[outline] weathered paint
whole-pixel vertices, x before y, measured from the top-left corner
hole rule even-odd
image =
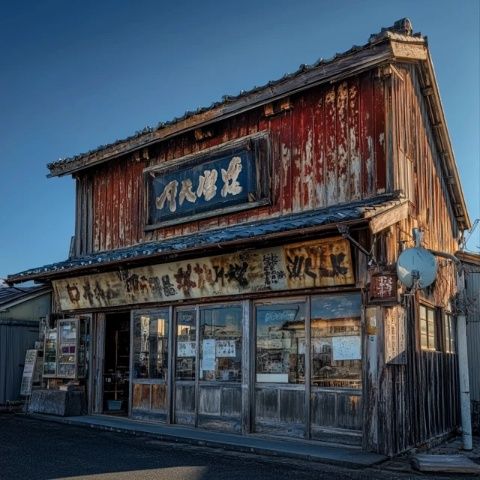
[[[185,134],[150,147],[148,152],[122,157],[78,175],[79,181],[84,186],[79,195],[75,255],[102,251],[194,232],[199,230],[225,226],[289,213],[315,209],[372,196],[385,190],[386,179],[380,177],[385,174],[386,159],[384,150],[385,126],[383,98],[384,84],[372,71],[329,86],[317,87],[291,97],[289,108],[271,116],[265,116],[263,107],[256,109],[211,126],[212,136]],[[145,233],[146,212],[144,196],[145,188],[142,172],[145,167],[163,166],[181,157],[234,140],[259,131],[269,131],[270,137],[271,204],[245,212],[235,212],[208,219],[196,220],[181,225],[159,228]]]
[[[292,290],[325,286],[352,285],[354,280],[349,241],[340,237],[251,251],[237,252],[233,254],[139,267],[119,272],[102,273],[53,281],[53,287],[62,310],[71,310],[109,307],[154,302],[170,302],[184,299],[234,295],[257,292]]]

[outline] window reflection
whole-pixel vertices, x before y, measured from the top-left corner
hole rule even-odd
[[[134,378],[150,378],[167,379],[168,357],[168,310],[160,310],[155,312],[137,313],[134,318],[133,345],[133,356]]]
[[[271,305],[257,306],[256,311],[257,337],[256,364],[256,382],[295,383],[305,383],[305,307],[303,303],[290,303],[281,305]]]
[[[177,345],[176,364],[175,375],[177,380],[195,380],[196,344],[196,312],[193,310],[177,311]]]
[[[361,328],[360,323],[361,301],[360,294],[341,294],[338,295],[312,297],[311,331],[312,385],[324,387],[354,388],[361,389]]]
[[[228,381],[241,381],[242,331],[242,310],[241,306],[225,306],[214,308],[201,308],[200,314],[200,379],[205,380]]]

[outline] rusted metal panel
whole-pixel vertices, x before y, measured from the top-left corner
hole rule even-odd
[[[349,242],[340,237],[253,251],[239,252],[232,254],[135,268],[120,272],[104,273],[53,281],[53,286],[60,303],[62,310],[68,310],[109,307],[130,304],[179,300],[183,299],[231,295],[261,291],[276,291],[324,286],[348,285],[354,283],[353,270]]]

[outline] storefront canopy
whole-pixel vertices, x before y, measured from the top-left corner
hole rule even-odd
[[[238,246],[245,247],[250,243],[273,238],[312,233],[318,230],[333,228],[338,224],[364,222],[368,222],[405,204],[405,202],[398,193],[377,196],[373,198],[318,210],[305,212],[253,222],[244,223],[227,227],[199,232],[185,236],[170,238],[164,240],[136,245],[130,247],[86,255],[28,270],[8,276],[7,283],[12,284],[33,280],[45,281],[74,273],[79,274],[102,270],[119,265],[132,265],[154,257],[161,262],[161,257],[168,258],[176,257],[182,254],[201,250],[202,253],[217,251],[222,248]]]

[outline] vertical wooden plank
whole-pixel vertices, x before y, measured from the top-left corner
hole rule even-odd
[[[291,182],[292,204],[292,212],[300,212],[302,205],[302,184],[305,180],[302,175],[302,152],[304,145],[304,135],[302,119],[302,112],[304,108],[304,99],[302,95],[301,97],[295,100],[295,108],[292,113],[292,140],[291,163],[291,178],[288,180]]]
[[[81,210],[81,180],[77,177],[75,178],[76,198],[76,202],[75,207],[76,211],[75,220],[75,230],[74,251],[74,256],[79,257],[81,254],[81,214],[80,216]]]
[[[337,197],[339,203],[345,203],[350,196],[350,183],[348,175],[348,154],[349,150],[347,142],[348,134],[348,86],[346,80],[338,85],[336,95],[336,144],[338,169],[337,171],[338,195]]]
[[[350,195],[349,197],[352,201],[360,199],[362,196],[361,179],[362,175],[362,167],[360,147],[359,112],[359,81],[357,76],[349,81],[348,88],[348,146],[349,168],[350,188],[349,186]]]
[[[292,150],[293,146],[292,141],[292,118],[293,114],[291,109],[283,114],[281,118],[280,135],[280,142],[279,140],[281,165],[277,170],[281,172],[279,182],[280,186],[278,200],[280,204],[280,211],[284,214],[289,214],[292,210],[292,157]],[[272,175],[276,175],[275,171],[277,165],[274,154],[273,159],[273,164]]]
[[[314,160],[315,182],[315,208],[322,208],[326,206],[326,192],[325,183],[326,179],[325,174],[325,117],[324,94],[324,89],[319,89],[313,113],[314,121]]]
[[[338,169],[336,143],[336,101],[335,88],[334,86],[325,92],[325,147],[326,169],[325,185],[326,191],[326,206],[334,205],[337,201],[338,195]]]
[[[372,73],[367,73],[361,76],[360,85],[361,92],[360,105],[361,117],[360,115],[361,126],[360,130],[362,170],[362,185],[363,197],[374,195],[374,138],[375,134],[373,120],[373,94]]]
[[[91,254],[93,250],[93,234],[94,236],[93,227],[93,217],[94,213],[93,204],[93,179],[91,175],[87,175],[86,178],[88,183],[87,184],[87,234],[86,253]]]

